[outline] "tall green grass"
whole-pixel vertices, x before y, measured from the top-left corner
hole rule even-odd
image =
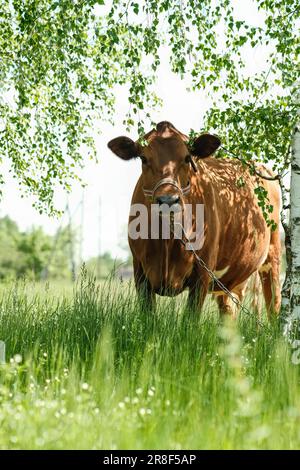
[[[291,363],[291,353],[276,322],[259,327],[254,316],[241,315],[239,321],[220,322],[213,299],[207,302],[203,313],[196,318],[184,314],[184,296],[176,299],[160,299],[155,315],[138,305],[132,284],[110,281],[96,285],[94,281],[84,276],[72,293],[58,296],[47,286],[31,289],[26,284],[9,286],[2,290],[0,301],[0,339],[6,342],[6,363],[0,367],[0,449],[76,449],[155,448],[196,449],[300,448],[300,397],[299,368]]]

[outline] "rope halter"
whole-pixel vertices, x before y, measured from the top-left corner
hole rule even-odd
[[[144,195],[147,197],[150,197],[153,201],[155,193],[160,186],[165,185],[171,185],[175,187],[179,192],[182,196],[184,196],[190,192],[190,183],[188,182],[187,186],[183,188],[179,186],[179,185],[174,179],[170,178],[163,178],[157,182],[153,189],[151,190],[143,188]]]

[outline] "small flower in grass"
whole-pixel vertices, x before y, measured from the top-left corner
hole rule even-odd
[[[146,414],[146,409],[144,408],[140,408],[139,413],[142,417],[143,416]]]
[[[45,404],[44,400],[38,400],[40,399],[36,400],[35,405],[37,408],[43,408]]]
[[[138,395],[142,394],[142,390],[143,392],[142,388],[138,388],[137,390],[136,388],[136,394]]]
[[[44,359],[45,358],[49,357],[48,356],[48,355],[45,351],[43,354]]]
[[[14,357],[14,362],[18,364],[20,364],[22,361],[22,356],[20,354],[16,354]]]
[[[124,399],[125,404],[126,403],[130,403],[130,399],[127,395]]]
[[[124,409],[125,407],[125,403],[124,402],[120,402],[119,401],[118,406],[120,409]]]
[[[139,398],[138,397],[134,397],[132,400],[132,404],[134,404],[134,405],[138,403],[139,402]]]
[[[81,386],[82,390],[87,391],[89,389],[89,385],[87,383],[83,383]]]
[[[125,330],[125,325],[123,325],[122,328],[122,330]]]
[[[153,397],[155,393],[155,389],[156,388],[152,387],[148,390],[148,396]]]
[[[170,405],[170,400],[166,400],[166,401],[165,403],[168,408]]]

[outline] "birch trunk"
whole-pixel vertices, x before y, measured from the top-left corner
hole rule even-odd
[[[290,205],[289,201],[290,191],[285,188],[282,178],[279,181],[281,189],[282,199],[281,223],[284,230],[285,236],[285,244],[286,266],[285,280],[284,281],[281,292],[282,297],[281,310],[281,314],[280,318],[285,327],[288,325],[288,320],[290,319],[291,311],[291,306],[290,302],[291,296],[292,272],[291,273],[292,261],[291,236],[290,217]]]
[[[291,274],[290,297],[290,314],[287,325],[290,339],[294,339],[299,337],[300,315],[300,131],[299,114],[298,116],[297,126],[296,124],[292,148],[291,175],[290,198],[290,203],[291,207],[290,218],[291,250]]]

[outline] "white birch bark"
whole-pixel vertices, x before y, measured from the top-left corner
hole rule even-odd
[[[282,300],[281,305],[281,319],[282,323],[286,323],[290,319],[291,311],[291,306],[290,302],[291,296],[291,287],[292,281],[291,262],[292,258],[291,253],[291,237],[290,230],[291,232],[290,221],[290,193],[284,185],[283,179],[280,179],[279,182],[281,189],[282,199],[281,222],[285,235],[286,266],[285,279],[281,291]]]
[[[290,203],[291,207],[290,218],[291,248],[291,280],[290,315],[288,319],[288,332],[291,338],[292,339],[299,336],[300,316],[300,116],[298,112],[298,118],[295,130],[292,146],[291,176],[290,197]]]

